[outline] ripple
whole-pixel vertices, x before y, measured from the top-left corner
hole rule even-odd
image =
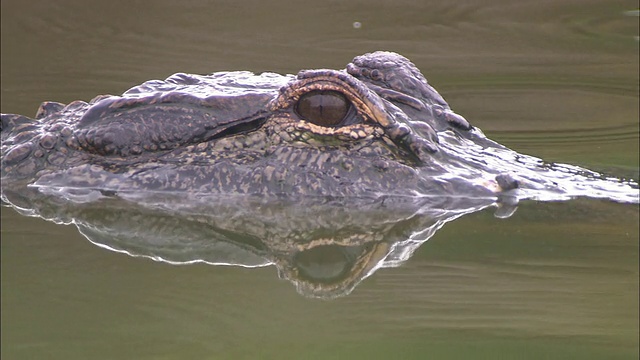
[[[638,141],[638,126],[634,125],[620,125],[622,126],[584,129],[553,130],[547,131],[542,130],[522,131],[494,131],[495,134],[499,134],[500,138],[510,142],[525,143],[530,143],[542,146],[549,145],[554,145],[571,144],[579,146],[584,145],[594,146],[597,144],[601,144]]]

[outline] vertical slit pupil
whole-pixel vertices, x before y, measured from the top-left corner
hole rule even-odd
[[[332,127],[339,126],[343,123],[349,111],[351,104],[342,93],[335,91],[328,90],[324,91],[312,91],[301,96],[296,106],[296,113],[305,120],[313,123],[317,125]]]

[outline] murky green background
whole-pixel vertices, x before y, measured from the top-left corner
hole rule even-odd
[[[274,267],[254,269],[200,265],[174,266],[106,251],[87,242],[72,225],[64,226],[21,216],[9,208],[2,208],[1,266],[2,270],[1,359],[172,359],[279,358],[598,359],[638,359],[638,206],[583,199],[561,203],[523,203],[513,217],[498,221],[489,210],[469,215],[446,225],[401,268],[381,270],[363,282],[351,295],[332,301],[311,300],[298,295],[290,283],[279,280]],[[290,2],[242,1],[1,1],[1,111],[33,115],[42,100],[66,102],[105,93],[119,93],[145,80],[164,78],[176,72],[206,73],[225,70],[273,71],[292,74],[303,68],[343,68],[353,56],[373,50],[392,50],[411,58],[456,111],[496,140],[520,152],[555,161],[576,164],[622,176],[638,177],[638,1],[547,0],[543,1],[294,1]]]

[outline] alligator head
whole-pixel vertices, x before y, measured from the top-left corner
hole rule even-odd
[[[544,189],[565,193],[568,188],[560,186],[551,169],[539,160],[516,153],[488,139],[461,116],[453,112],[444,100],[410,61],[396,53],[377,52],[356,57],[344,70],[305,70],[292,77],[270,73],[224,72],[203,76],[178,73],[163,81],[150,81],[130,89],[121,96],[99,96],[88,103],[77,101],[65,106],[58,103],[43,103],[34,120],[18,115],[2,114],[2,183],[21,182],[47,189],[69,189],[107,193],[175,192],[291,196],[421,196],[460,195],[478,197],[491,197],[510,192],[519,187],[537,190]],[[568,169],[575,173],[584,169]]]

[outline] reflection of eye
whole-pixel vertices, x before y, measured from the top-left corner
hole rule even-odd
[[[300,272],[300,277],[316,282],[325,283],[329,283],[341,280],[351,267],[351,260],[349,255],[344,247],[336,245],[323,245],[296,254],[294,260]]]
[[[351,107],[351,104],[342,93],[335,91],[311,91],[301,96],[296,106],[296,112],[305,120],[320,126],[332,127],[342,125]]]

